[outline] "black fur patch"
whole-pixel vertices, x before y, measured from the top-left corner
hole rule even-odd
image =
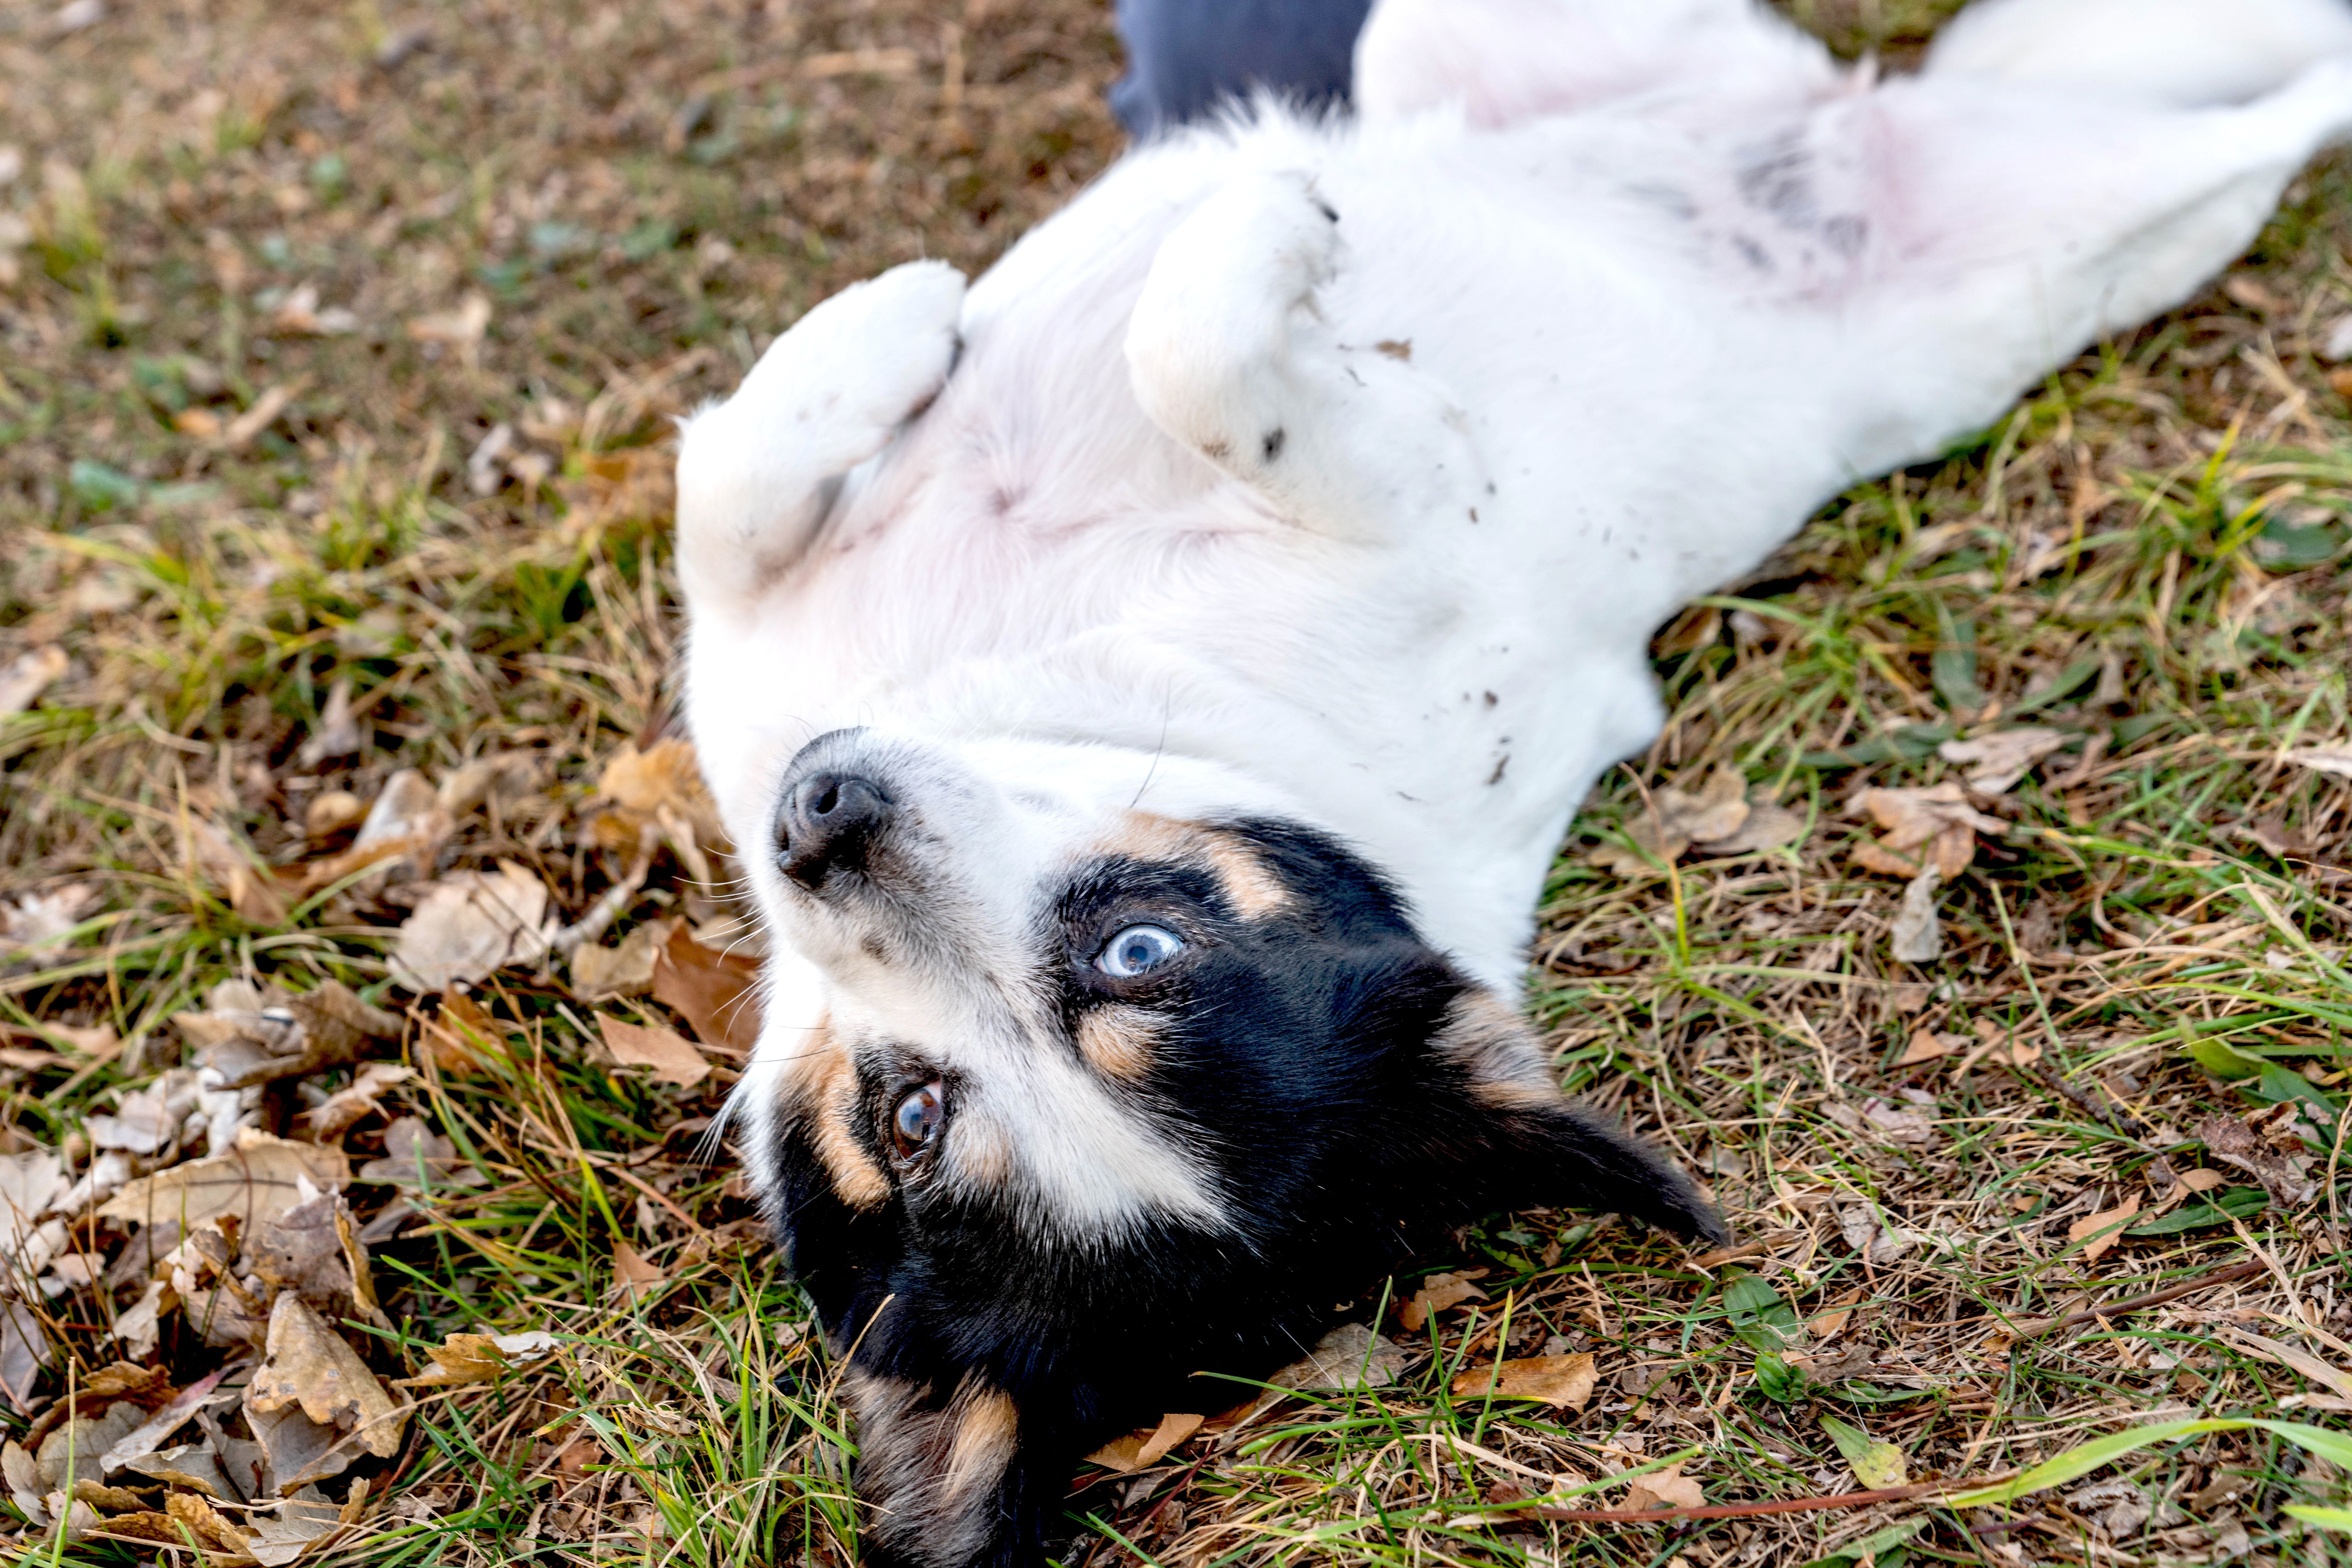
[[[950,1531],[914,1527],[919,1510],[898,1508],[876,1524],[879,1559],[938,1568],[965,1562],[1034,1563],[1079,1453],[1163,1410],[1216,1408],[1229,1386],[1186,1387],[1200,1368],[1258,1376],[1297,1356],[1328,1327],[1329,1306],[1380,1279],[1416,1246],[1502,1208],[1559,1204],[1625,1212],[1686,1235],[1720,1236],[1720,1225],[1685,1176],[1642,1146],[1563,1102],[1500,1109],[1476,1092],[1465,1064],[1430,1047],[1474,984],[1420,939],[1394,889],[1361,859],[1326,836],[1281,821],[1219,825],[1293,895],[1278,911],[1242,920],[1208,870],[1108,857],[1072,876],[1036,945],[1070,1034],[1089,1008],[1113,1005],[1150,1009],[1157,1032],[1139,1081],[1121,1086],[1184,1146],[1202,1152],[1236,1227],[1214,1232],[1171,1221],[1086,1245],[1051,1240],[1003,1206],[1018,1199],[898,1181],[891,1201],[859,1215],[838,1201],[802,1129],[787,1121],[774,1152],[789,1256],[837,1347],[856,1342],[856,1366],[941,1412],[959,1387],[1002,1389],[1018,1410],[1018,1453]],[[1129,981],[1109,982],[1091,963],[1111,932],[1140,920],[1166,925],[1187,940],[1181,958]],[[960,1542],[942,1555],[926,1552],[929,1539]]]

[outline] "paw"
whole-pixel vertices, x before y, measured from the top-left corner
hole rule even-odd
[[[838,478],[873,456],[941,389],[954,363],[965,280],[952,268],[929,260],[905,265],[835,295],[808,312],[768,349],[731,398],[690,418],[686,426],[678,458],[677,517],[681,572],[689,603],[698,609],[745,609],[766,584],[791,567],[822,524]]]
[[[1211,197],[1163,241],[1132,315],[1126,344],[1132,383],[1148,415],[1166,431],[1225,467],[1239,458],[1242,447],[1278,426],[1284,381],[1300,318],[1314,318],[1316,291],[1334,276],[1339,251],[1339,216],[1303,171],[1244,176]]]
[[[953,363],[960,343],[958,331],[966,284],[962,275],[943,262],[927,260],[908,263],[837,293],[807,312],[761,356],[728,405],[751,420],[811,424],[826,420],[869,429],[896,427],[939,393]]]

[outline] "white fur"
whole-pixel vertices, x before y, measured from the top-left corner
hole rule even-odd
[[[734,399],[692,421],[680,460],[680,563],[693,616],[688,709],[705,767],[737,843],[766,843],[784,763],[814,734],[863,723],[877,748],[918,747],[929,787],[963,804],[939,849],[958,952],[919,974],[870,963],[759,854],[748,856],[761,908],[788,948],[743,1103],[766,1118],[798,1028],[828,1008],[970,1069],[1029,1163],[1042,1205],[1080,1229],[1216,1206],[1150,1122],[1028,1060],[1056,1047],[1019,995],[992,988],[1068,865],[1130,806],[1181,817],[1276,812],[1337,832],[1399,880],[1426,936],[1494,986],[1513,987],[1546,869],[1599,770],[1646,743],[1659,722],[1646,640],[1682,603],[1746,572],[1843,486],[1939,451],[2089,342],[2183,300],[2246,246],[2303,163],[2352,127],[2352,6],[2342,0],[1995,0],[1962,21],[1925,76],[1873,86],[1744,0],[1385,0],[1366,33],[1363,119],[1327,128],[1276,112],[1134,152],[962,296],[942,268],[904,268],[820,308],[774,344]]]

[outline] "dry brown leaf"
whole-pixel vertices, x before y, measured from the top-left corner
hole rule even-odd
[[[1454,1379],[1451,1391],[1457,1396],[1486,1397],[1490,1392],[1494,1397],[1539,1401],[1557,1408],[1583,1409],[1597,1384],[1596,1360],[1591,1352],[1513,1359],[1464,1372]]]
[[[225,1153],[184,1163],[131,1182],[95,1211],[101,1217],[140,1224],[175,1222],[191,1230],[215,1218],[235,1216],[247,1234],[321,1192],[340,1191],[351,1180],[348,1162],[341,1150],[279,1139],[248,1127],[238,1132],[234,1147]]]
[[[2339,744],[2328,746],[2291,750],[2284,753],[2284,760],[2332,776],[2352,778],[2352,745]]]
[[[459,1156],[453,1140],[430,1131],[419,1117],[403,1117],[394,1121],[385,1131],[383,1156],[361,1165],[354,1179],[363,1183],[388,1184],[409,1189],[481,1185],[488,1181],[488,1176],[470,1162]]]
[[[2224,1173],[2207,1167],[2200,1167],[2182,1173],[2177,1178],[2179,1185],[2191,1193],[2203,1193],[2224,1185],[2228,1179]]]
[[[1841,1233],[1854,1252],[1874,1265],[1892,1262],[1912,1247],[1919,1238],[1912,1233],[1885,1223],[1876,1211],[1867,1205],[1853,1205],[1839,1212]]]
[[[1360,1323],[1343,1323],[1328,1333],[1306,1357],[1277,1371],[1265,1380],[1276,1388],[1322,1391],[1345,1391],[1386,1386],[1401,1377],[1409,1359],[1402,1348]],[[1254,1408],[1272,1402],[1272,1396],[1262,1396]]]
[[[583,942],[570,954],[572,991],[579,1001],[593,1003],[650,993],[657,962],[678,921],[664,918],[634,928],[616,947],[605,948]]]
[[[1960,1037],[1942,1035],[1924,1029],[1915,1032],[1909,1046],[1895,1065],[1906,1067],[1942,1058],[1959,1048],[1965,1042]]]
[[[1861,869],[1874,874],[1899,877],[1907,880],[1917,876],[1923,868],[1923,862],[1916,858],[1900,855],[1884,848],[1874,840],[1864,839],[1854,846],[1851,853],[1852,861]]]
[[[1819,1339],[1831,1340],[1843,1332],[1864,1296],[1864,1290],[1858,1287],[1846,1292],[1831,1303],[1830,1309],[1808,1320],[1808,1325]]]
[[[402,926],[390,962],[394,980],[418,994],[445,991],[460,983],[478,982],[506,964],[533,962],[545,952],[553,930],[545,921],[550,897],[544,882],[526,868],[509,860],[495,873],[455,872],[434,886]]]
[[[303,818],[305,837],[313,839],[328,838],[362,822],[368,812],[368,804],[348,790],[327,790],[314,796],[305,810]]]
[[[425,1347],[434,1364],[416,1377],[400,1381],[398,1387],[452,1386],[495,1381],[514,1367],[539,1363],[561,1348],[562,1341],[543,1330],[494,1336],[458,1332],[450,1334],[442,1345]]]
[[[1133,1473],[1151,1467],[1204,1426],[1205,1416],[1196,1414],[1169,1414],[1153,1427],[1138,1429],[1113,1440],[1085,1458],[1089,1461],[1123,1473]]]
[[[2197,1125],[2196,1135],[2214,1159],[2252,1174],[2281,1207],[2293,1209],[2312,1201],[2318,1192],[2318,1182],[2310,1174],[2303,1143],[2292,1127],[2297,1110],[2294,1102],[2283,1102],[2240,1118],[2220,1114],[2207,1116]]]
[[[17,1252],[35,1233],[37,1221],[71,1184],[58,1156],[47,1151],[36,1150],[0,1157],[0,1277],[14,1276]]]
[[[412,1068],[392,1063],[372,1062],[360,1066],[350,1084],[331,1093],[326,1100],[303,1111],[298,1117],[313,1141],[333,1142],[370,1114],[382,1114],[381,1097],[392,1089],[415,1076]]]
[[[0,719],[28,710],[45,689],[66,672],[69,661],[64,649],[58,645],[48,644],[26,651],[0,668]]]
[[[352,712],[351,682],[348,677],[339,677],[331,685],[318,721],[297,752],[298,766],[312,770],[330,758],[352,755],[362,751],[366,742]]]
[[[1399,1310],[1399,1321],[1409,1331],[1419,1331],[1431,1316],[1465,1300],[1486,1299],[1484,1291],[1466,1276],[1451,1273],[1437,1273],[1429,1277],[1416,1292]]]
[[[1946,881],[1955,879],[1974,861],[1977,833],[2004,833],[2007,824],[1978,812],[1967,804],[1965,789],[1955,780],[1929,788],[1874,788],[1861,793],[1854,805],[1872,817],[1885,832],[1876,847],[1900,857],[1926,847],[1927,858]]]
[[[1740,832],[1749,816],[1745,776],[1735,768],[1721,768],[1699,781],[1692,792],[1670,785],[1656,790],[1645,808],[1633,815],[1625,823],[1626,834],[1640,853],[1606,844],[1590,856],[1592,864],[1629,876],[1645,875],[1654,868],[1650,858],[1661,864],[1671,864],[1701,840],[1725,840]]]
[[[96,887],[89,883],[68,882],[42,894],[25,894],[12,904],[0,902],[0,960],[5,960],[14,950],[23,948],[61,948],[100,894]]]
[[[1943,875],[1932,864],[1921,871],[1907,886],[1890,930],[1890,953],[1898,961],[1916,963],[1934,963],[1943,952],[1943,936],[1935,900]]]
[[[1794,846],[1803,841],[1809,823],[1806,815],[1785,807],[1772,801],[1751,801],[1747,819],[1738,830],[1725,837],[1696,842],[1695,847],[1702,853],[1713,857],[1727,857]]]
[[[656,1080],[690,1088],[709,1076],[711,1066],[693,1044],[673,1031],[631,1024],[608,1016],[600,1016],[598,1020],[604,1046],[622,1067],[649,1067]]]
[[[467,294],[454,310],[415,317],[406,323],[406,333],[415,341],[457,348],[464,363],[470,368],[478,363],[480,346],[492,318],[492,306],[487,296],[478,291]]]
[[[2042,758],[2063,747],[2068,739],[2063,732],[2047,728],[2025,727],[1998,731],[1964,740],[1947,740],[1937,750],[1944,760],[1969,766],[1968,786],[1985,795],[2001,795],[2012,787]]]
[[[667,1281],[667,1277],[664,1270],[646,1258],[626,1242],[616,1240],[614,1245],[614,1282],[611,1294],[635,1304]]]
[[[1653,1473],[1636,1478],[1631,1482],[1622,1506],[1629,1510],[1644,1511],[1671,1508],[1697,1508],[1705,1505],[1704,1494],[1697,1480],[1683,1475],[1678,1462]]]
[[[2138,1214],[2140,1206],[2138,1195],[2133,1193],[2117,1207],[2082,1217],[2069,1226],[2067,1235],[2070,1242],[2085,1242],[2080,1258],[2086,1264],[2095,1261],[2120,1240],[2125,1224]]]
[[[298,378],[294,383],[274,384],[263,391],[247,408],[222,428],[219,439],[222,446],[233,452],[242,450],[279,418],[307,383],[307,378]]]
[[[353,1521],[345,1518],[346,1507],[331,1500],[313,1485],[307,1485],[278,1503],[277,1519],[257,1514],[252,1518],[252,1539],[247,1550],[261,1568],[283,1568],[303,1557],[327,1550],[343,1534],[345,1526]],[[363,1503],[366,1484],[364,1479],[354,1484],[354,1493]]]
[[[311,1422],[346,1434],[360,1447],[382,1458],[397,1453],[410,1406],[396,1403],[351,1345],[294,1292],[281,1291],[270,1310],[264,1363],[255,1372],[247,1397],[247,1407],[270,1414],[297,1405]]]
[[[170,1493],[165,1499],[168,1518],[186,1526],[199,1542],[215,1552],[244,1554],[250,1538],[203,1499],[184,1493]]]
[[[244,1238],[245,1267],[270,1292],[293,1292],[312,1307],[334,1320],[377,1318],[368,1259],[357,1239],[353,1217],[340,1194],[324,1194],[247,1233]]]
[[[754,961],[704,947],[682,925],[672,931],[656,964],[653,982],[655,998],[683,1015],[703,1046],[747,1058],[757,1043],[760,1026],[757,990],[759,966]]]
[[[714,842],[723,834],[715,807],[704,784],[692,743],[682,738],[669,736],[642,751],[626,744],[607,763],[599,779],[598,794],[608,808],[591,822],[591,835],[601,847],[633,852],[679,824],[696,844]]]
[[[225,895],[239,918],[257,926],[273,927],[284,924],[289,910],[274,876],[242,840],[216,824],[191,817],[183,817],[184,859],[193,871],[199,868]]]

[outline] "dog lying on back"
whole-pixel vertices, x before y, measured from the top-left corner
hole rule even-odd
[[[1574,1204],[1712,1238],[1721,1223],[1683,1173],[1561,1097],[1514,998],[1545,871],[1598,770],[1645,744],[1660,721],[1646,642],[1680,604],[1745,573],[1840,489],[1940,450],[2094,339],[2179,303],[2247,245],[2298,168],[2352,125],[2352,4],[2345,0],[1990,0],[1962,14],[1917,77],[1875,83],[1747,0],[1384,0],[1359,45],[1358,121],[1314,123],[1277,110],[1137,150],[973,285],[940,264],[907,265],[814,309],[687,430],[679,466],[679,563],[691,616],[688,713],[774,942],[761,1045],[733,1106],[752,1177],[846,1370],[878,1555],[930,1567],[1033,1560],[1078,1453],[1161,1409],[1196,1369],[1256,1373],[1290,1358],[1418,1238],[1507,1206]]]

